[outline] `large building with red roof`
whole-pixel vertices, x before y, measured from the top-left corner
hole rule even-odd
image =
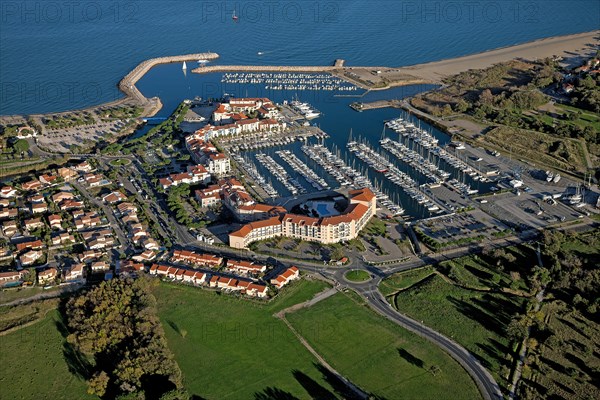
[[[283,236],[327,244],[350,240],[357,237],[358,233],[364,228],[370,219],[376,212],[376,197],[369,188],[349,191],[350,204],[341,215],[318,218],[288,213],[247,224],[229,235],[229,243],[232,248],[245,248],[252,242],[279,236]]]

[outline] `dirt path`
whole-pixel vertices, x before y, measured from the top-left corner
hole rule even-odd
[[[288,313],[293,312],[303,308],[307,308],[312,306],[319,302],[332,296],[338,292],[336,288],[329,288],[315,295],[312,299],[292,306],[278,312],[275,316],[283,321],[291,332],[294,334],[299,341],[318,361],[322,365],[341,381],[361,399],[368,399],[369,395],[347,379],[331,366],[306,340],[290,323],[284,316]]]

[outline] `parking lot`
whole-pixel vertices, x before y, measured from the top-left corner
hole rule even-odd
[[[508,225],[515,227],[519,226],[522,228],[538,228],[547,226],[548,224],[571,221],[578,218],[581,213],[566,205],[559,200],[550,202],[542,200],[542,196],[539,194],[522,192],[521,196],[518,196],[512,192],[507,192],[498,195],[486,197],[487,203],[480,205],[481,209]]]
[[[423,220],[417,223],[416,227],[421,230],[425,234],[442,244],[452,242],[474,238],[481,235],[488,237],[494,234],[502,231],[508,228],[505,224],[487,215],[480,210],[472,210],[472,211]]]

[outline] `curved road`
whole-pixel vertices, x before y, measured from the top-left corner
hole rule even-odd
[[[377,289],[377,283],[370,281],[362,285],[353,285],[353,289],[361,295],[374,310],[391,321],[412,332],[432,342],[444,350],[453,358],[469,373],[476,383],[484,399],[489,400],[502,399],[503,397],[499,386],[491,375],[481,364],[476,358],[463,347],[449,338],[402,314],[395,310],[385,299]],[[380,278],[375,281],[379,282]]]

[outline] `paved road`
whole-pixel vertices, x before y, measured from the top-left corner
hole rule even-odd
[[[363,296],[371,307],[377,312],[393,322],[414,333],[431,341],[444,350],[458,362],[462,365],[465,370],[472,376],[479,388],[485,400],[499,399],[503,398],[502,393],[497,383],[491,375],[472,354],[459,344],[422,324],[396,311],[385,299],[377,289],[377,282],[370,282],[360,288],[355,288],[356,291]]]

